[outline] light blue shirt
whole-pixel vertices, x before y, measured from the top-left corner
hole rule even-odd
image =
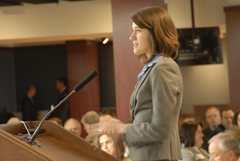
[[[155,55],[153,59],[147,64],[144,66],[141,72],[138,76],[138,83],[140,81],[143,75],[147,70],[148,68],[153,66],[157,63],[159,59],[163,57],[162,55]]]

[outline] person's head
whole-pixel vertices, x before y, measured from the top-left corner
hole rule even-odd
[[[112,111],[105,110],[100,112],[99,113],[99,122],[108,121],[112,119],[112,118],[116,118],[115,112],[114,114]]]
[[[207,122],[211,127],[215,127],[220,124],[221,120],[220,113],[219,109],[215,107],[210,107],[206,110],[205,117]]]
[[[61,91],[65,88],[67,87],[67,82],[66,78],[62,77],[59,77],[56,81],[56,86],[57,90]]]
[[[222,124],[226,129],[232,126],[232,121],[234,116],[234,112],[230,109],[225,109],[221,110],[221,122]]]
[[[80,136],[82,131],[81,125],[79,121],[77,119],[73,118],[70,118],[65,122],[64,127],[64,128],[74,133],[78,136]]]
[[[52,117],[47,120],[50,120],[57,124],[61,126],[63,126],[63,124],[61,119],[57,117]]]
[[[240,110],[239,110],[235,112],[233,119],[233,123],[234,125],[238,125],[239,129],[240,127]]]
[[[36,87],[35,86],[31,84],[31,85],[28,86],[27,93],[29,96],[34,97],[36,93]]]
[[[19,118],[15,117],[11,117],[7,122],[7,124],[16,123],[22,122],[21,121]]]
[[[199,123],[195,121],[185,121],[181,126],[179,132],[180,139],[181,143],[183,143],[185,147],[194,147],[192,146],[200,147],[203,143],[203,138],[204,134],[202,132],[202,125]]]
[[[99,122],[99,118],[98,114],[94,111],[90,111],[88,112],[84,115],[83,115],[81,119],[81,123],[83,124],[84,128],[88,134],[91,134],[93,132],[90,127],[91,124],[97,123]]]
[[[178,51],[179,46],[178,37],[177,31],[174,23],[167,11],[162,8],[158,7],[148,7],[140,10],[131,16],[132,22],[132,27],[133,31],[130,37],[133,43],[134,52],[143,64],[148,64],[155,55],[162,55],[168,57],[176,58]]]
[[[122,160],[124,157],[123,153],[124,155],[125,148],[124,143],[121,137],[108,134],[99,134],[96,138],[94,142],[94,143],[97,147],[110,154],[117,158],[117,159]]]
[[[225,132],[222,132],[212,137],[209,141],[209,147],[210,161],[237,161],[240,156],[240,141],[230,134]]]

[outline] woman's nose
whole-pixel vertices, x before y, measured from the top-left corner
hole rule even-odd
[[[130,36],[130,40],[135,40],[135,36],[133,31],[132,34]]]

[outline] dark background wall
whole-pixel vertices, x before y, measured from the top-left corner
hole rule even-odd
[[[14,53],[12,50],[4,49],[0,49],[0,120],[1,122],[5,121],[6,114],[15,110],[17,105],[16,98],[16,90],[15,71],[14,57]]]
[[[101,107],[116,107],[115,82],[114,77],[114,73],[113,54],[113,48],[112,43],[109,43],[105,45],[102,45],[100,42],[98,45],[98,56],[99,72],[100,90]]]
[[[16,48],[14,49],[15,59],[16,86],[16,90],[18,107],[18,111],[20,111],[20,102],[26,91],[29,84],[34,84],[37,88],[37,92],[35,97],[35,101],[37,106],[39,110],[45,110],[50,109],[50,105],[55,103],[56,100],[59,93],[55,87],[56,79],[61,76],[67,78],[67,68],[66,49],[65,45],[58,45],[54,46],[44,46],[32,47]]]

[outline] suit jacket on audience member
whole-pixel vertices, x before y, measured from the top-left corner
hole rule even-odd
[[[208,151],[208,141],[215,135],[221,132],[225,131],[225,127],[221,124],[217,126],[213,131],[209,128],[204,130],[203,132],[204,136],[203,138],[204,142],[202,146],[202,148]]]
[[[182,102],[183,90],[183,82],[179,67],[172,58],[162,57],[154,66],[149,68],[142,77],[140,81],[136,86],[130,100],[130,113],[133,123],[128,125],[125,136],[125,141],[128,146],[131,160],[161,160],[165,159],[174,160],[182,159],[178,128],[178,122],[179,114]]]
[[[57,117],[61,119],[63,123],[69,118],[70,118],[70,110],[69,105],[69,101],[68,99],[60,105],[50,116],[51,117]],[[68,90],[67,88],[61,93],[59,94],[61,95],[59,95],[57,100],[55,106],[61,101],[68,95]]]
[[[27,94],[23,97],[23,98],[21,102],[21,106],[22,118],[23,121],[32,121],[37,120],[37,111],[35,106],[35,102],[34,104],[33,100],[31,100]]]
[[[209,127],[203,130],[204,137],[203,138],[204,144],[203,142],[202,148],[208,151],[208,145],[209,137],[213,131],[214,130],[209,129],[211,128]]]
[[[210,157],[209,156],[208,152],[205,150],[201,148],[194,147],[190,147],[186,148],[187,147],[182,147],[181,151],[183,159],[180,161],[208,161]]]

